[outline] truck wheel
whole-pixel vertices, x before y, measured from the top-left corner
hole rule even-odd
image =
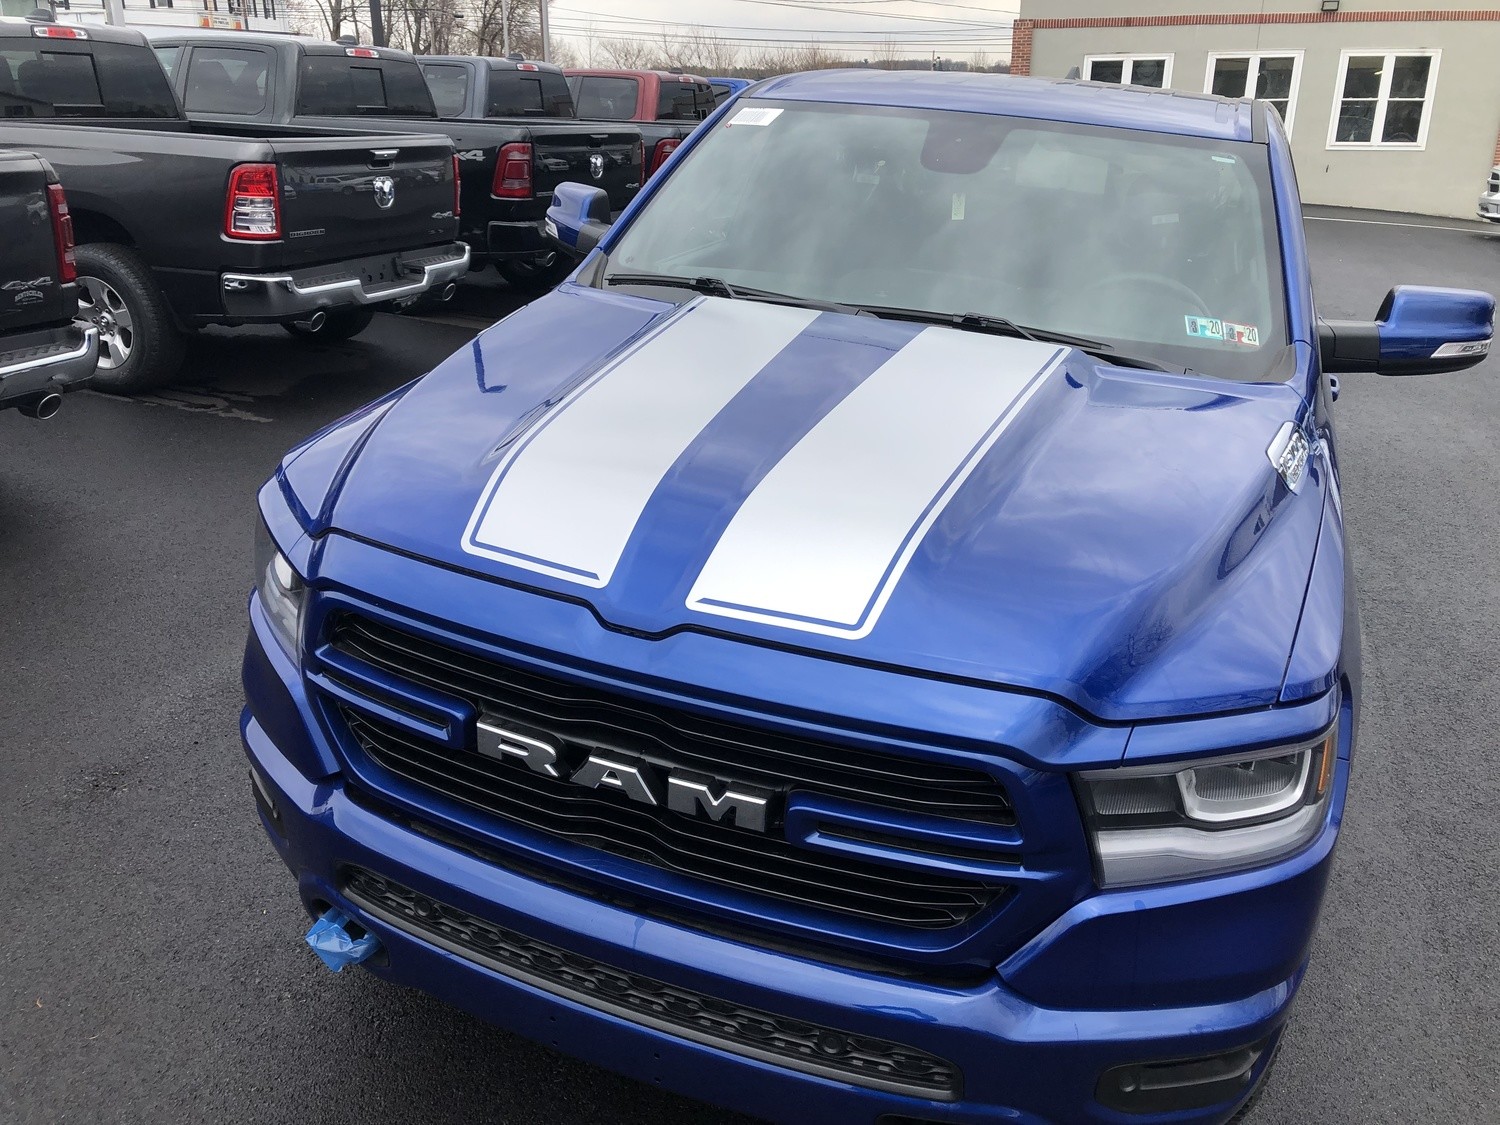
[[[496,267],[501,276],[514,288],[532,291],[549,290],[558,284],[572,272],[576,262],[559,253],[548,252],[529,258],[502,258],[496,260]]]
[[[366,306],[331,310],[316,328],[294,323],[283,323],[282,327],[295,338],[324,342],[340,342],[349,340],[369,327],[374,318],[374,310]]]
[[[179,370],[186,346],[150,268],[133,249],[117,244],[91,243],[76,247],[79,320],[99,327],[100,355],[92,387],[121,394],[146,390],[171,380]]]

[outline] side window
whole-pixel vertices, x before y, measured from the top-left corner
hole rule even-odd
[[[574,94],[577,116],[586,119],[615,120],[625,121],[633,119],[637,101],[638,80],[630,77],[584,76],[574,78],[578,84]]]
[[[1376,53],[1345,51],[1341,57],[1333,117],[1328,143],[1328,147],[1417,148],[1424,147],[1441,52],[1427,51]]]
[[[1281,53],[1221,54],[1210,56],[1204,91],[1229,98],[1255,98],[1269,101],[1278,111],[1290,136],[1297,91],[1300,80],[1302,52]]]
[[[699,120],[695,86],[691,83],[678,80],[674,78],[664,78],[661,82],[656,116],[656,120]],[[711,94],[709,100],[711,105]]]
[[[154,50],[161,65],[169,79],[174,77],[176,67],[182,51],[181,45],[155,45]]]
[[[1104,83],[1134,85],[1156,88],[1164,88],[1171,84],[1172,55],[1118,55],[1114,56],[1089,56],[1085,58],[1084,77],[1089,80]]]
[[[463,113],[466,104],[469,84],[469,72],[467,67],[455,64],[423,64],[422,71],[439,115],[443,117],[456,117]]]
[[[711,84],[715,105],[721,104],[729,98],[733,92],[729,86],[720,84]]]
[[[264,51],[249,49],[198,46],[189,56],[184,106],[190,112],[197,112],[252,116],[266,109],[270,55]]]

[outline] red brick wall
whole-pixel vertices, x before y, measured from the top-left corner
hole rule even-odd
[[[1033,37],[1033,28],[1037,21],[1026,19],[1017,19],[1013,26],[1010,73],[1014,75],[1028,76],[1030,73]]]
[[[1028,40],[1033,29],[1252,25],[1315,23],[1450,22],[1500,22],[1500,9],[1462,11],[1417,9],[1370,12],[1342,12],[1324,13],[1320,11],[1269,13],[1208,13],[1189,15],[1102,17],[1016,21],[1016,43],[1020,37],[1021,24],[1027,24]]]

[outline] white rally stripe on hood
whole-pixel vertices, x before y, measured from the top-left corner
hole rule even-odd
[[[975,467],[1067,352],[1054,345],[982,335],[935,327],[922,331],[835,407],[765,477],[732,519],[689,594],[687,607],[700,612],[847,638],[868,635],[922,538]]]
[[[658,483],[708,423],[782,350],[820,315],[819,310],[712,298],[696,300],[574,389],[505,452],[468,523],[462,546],[467,552],[591,587],[607,586],[631,534]]]

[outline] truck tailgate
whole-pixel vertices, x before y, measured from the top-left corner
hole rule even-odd
[[[31,153],[0,151],[0,333],[66,320],[77,308],[65,306],[47,194],[48,177],[43,163]]]
[[[619,210],[632,199],[642,182],[640,131],[632,126],[622,129],[618,123],[590,125],[567,122],[547,125],[539,121],[527,121],[533,140],[535,189],[538,196],[550,195],[559,183],[570,181],[599,187],[606,191],[614,209]],[[601,167],[593,158],[597,156],[603,162]],[[597,167],[601,175],[593,175]]]
[[[408,249],[455,239],[457,233],[451,140],[441,136],[385,136],[373,135],[276,140],[272,143],[280,172],[282,223],[288,265]]]

